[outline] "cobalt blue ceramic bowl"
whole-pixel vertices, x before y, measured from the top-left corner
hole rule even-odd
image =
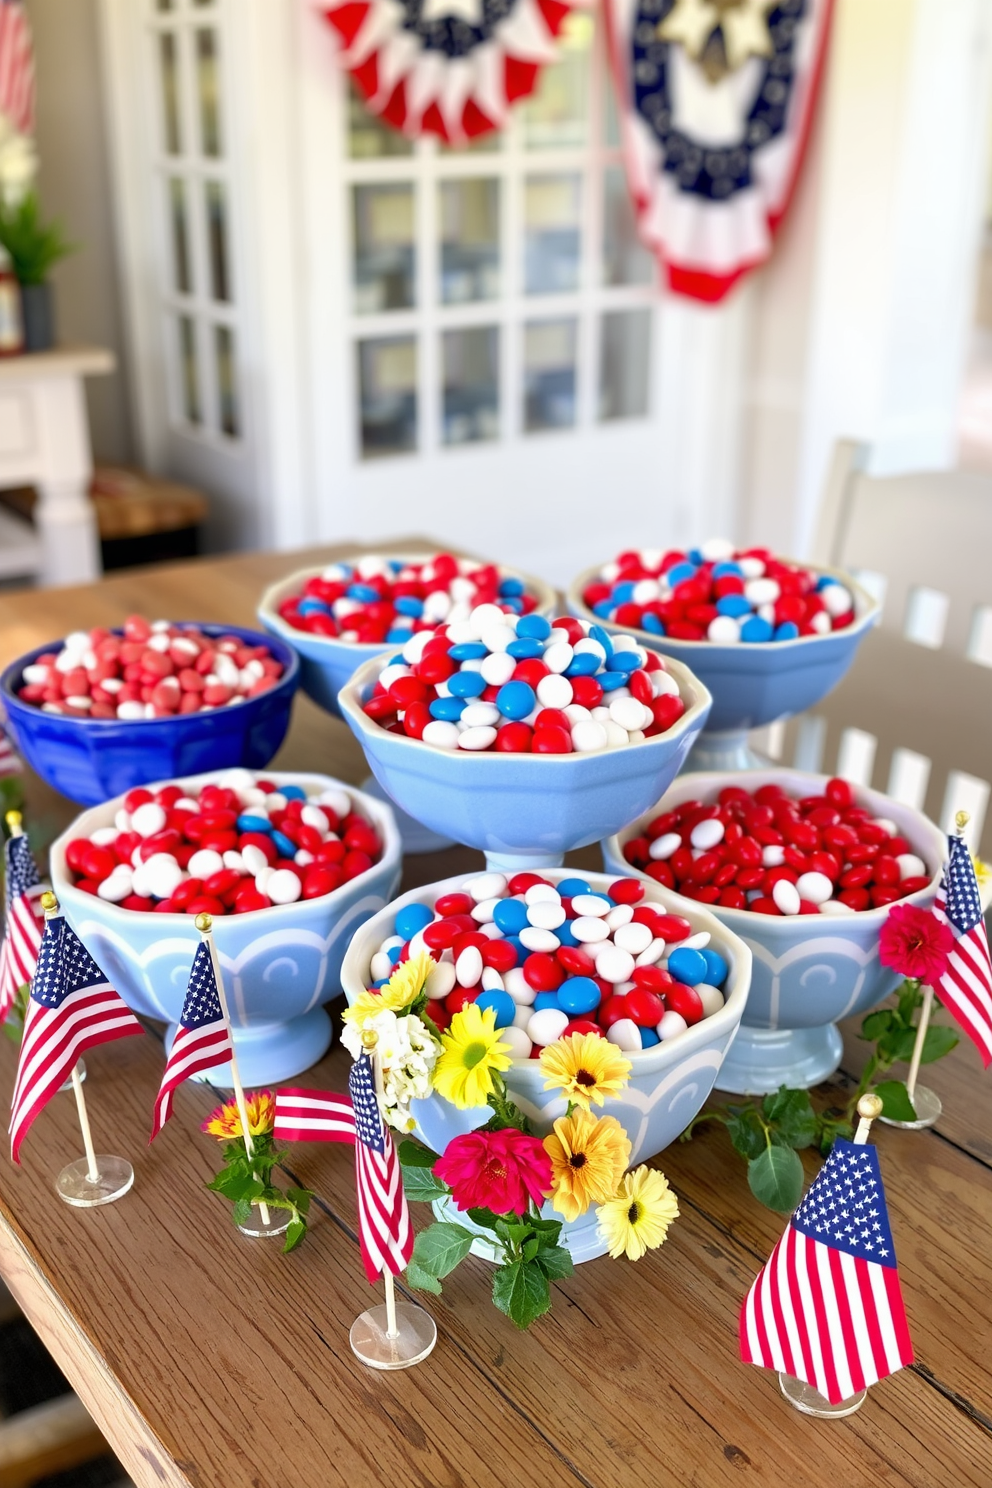
[[[247,1088],[266,1086],[297,1076],[320,1059],[331,1041],[331,1023],[323,1005],[338,994],[344,952],[355,929],[385,906],[398,887],[401,865],[399,838],[390,808],[343,783],[325,776],[270,772],[269,777],[279,785],[299,784],[311,795],[326,789],[342,789],[352,798],[357,810],[375,825],[384,844],[380,862],[328,895],[243,914],[215,918],[213,931],[230,1011],[240,1077]],[[138,1013],[170,1024],[166,1042],[171,1046],[183,1006],[192,960],[200,938],[191,916],[127,910],[76,888],[64,857],[68,841],[112,824],[123,799],[119,798],[83,812],[51,847],[51,883],[72,927],[129,1006]],[[185,778],[181,783],[198,789],[223,777],[222,770]],[[229,1065],[210,1073],[219,1084],[231,1084]]]
[[[667,733],[621,747],[588,754],[542,755],[440,750],[421,741],[387,732],[365,714],[362,704],[372,691],[382,664],[378,657],[365,664],[340,692],[342,714],[362,745],[376,779],[401,809],[443,836],[484,851],[491,868],[501,871],[561,865],[565,852],[601,839],[640,815],[677,774],[707,716],[711,700],[707,689],[678,661],[667,663],[686,705],[685,713]]]
[[[254,646],[265,644],[285,670],[274,687],[257,697],[217,709],[172,717],[140,720],[92,719],[47,713],[20,700],[16,694],[24,669],[42,654],[60,649],[58,641],[41,647],[11,663],[0,678],[0,693],[19,751],[31,768],[58,792],[81,805],[94,805],[153,781],[163,781],[183,775],[238,766],[259,770],[275,756],[288,730],[293,696],[299,683],[299,664],[295,651],[280,640],[238,626],[196,622],[176,622],[190,624],[211,636],[233,635]]]
[[[840,682],[850,668],[864,636],[878,622],[881,607],[849,574],[816,565],[815,572],[837,578],[854,596],[856,620],[848,627],[823,636],[810,636],[777,642],[721,644],[705,641],[684,641],[598,619],[581,599],[586,587],[598,577],[599,568],[586,569],[571,585],[566,598],[570,615],[602,625],[607,631],[633,633],[640,642],[689,666],[713,695],[713,707],[694,752],[690,767],[697,770],[752,768],[761,762],[747,749],[746,734],[751,730],[804,711],[815,705]]]
[[[337,695],[362,664],[388,650],[397,650],[397,643],[361,644],[318,635],[296,629],[279,615],[279,606],[286,599],[301,592],[306,581],[321,574],[327,565],[319,565],[296,571],[264,591],[257,612],[258,618],[268,633],[279,638],[299,653],[302,690],[318,705],[337,717],[342,717]],[[520,579],[529,593],[538,599],[537,613],[550,616],[559,608],[557,592],[541,580],[499,565],[502,576]],[[428,561],[430,553],[386,552],[377,557],[422,563]]]
[[[670,1145],[700,1111],[711,1091],[745,1012],[751,973],[751,955],[746,945],[698,903],[688,903],[648,880],[644,899],[664,912],[684,913],[696,932],[709,932],[711,945],[726,961],[730,969],[724,988],[725,1006],[676,1037],[628,1055],[633,1069],[627,1086],[615,1099],[609,1099],[602,1113],[617,1117],[631,1141],[631,1167],[646,1161]],[[350,1004],[371,984],[370,961],[384,939],[393,933],[396,911],[413,901],[433,904],[440,895],[455,891],[476,874],[466,874],[416,889],[400,897],[362,925],[350,943],[341,972],[342,986]],[[536,1059],[514,1059],[504,1078],[514,1100],[542,1137],[566,1111],[566,1099],[544,1088],[544,1077]],[[410,1105],[419,1137],[435,1151],[442,1152],[450,1140],[483,1124],[492,1113],[485,1107],[461,1111],[435,1093]],[[604,1253],[606,1246],[597,1230],[595,1211],[591,1209],[584,1217],[563,1227],[563,1240],[578,1263]],[[593,890],[606,890],[617,875],[581,873]],[[482,1231],[476,1231],[481,1240],[473,1249],[492,1260],[495,1256],[486,1250]],[[473,1228],[464,1213],[443,1215]],[[553,883],[566,874],[552,870],[545,874]],[[548,1217],[561,1218],[548,1208]]]
[[[739,1035],[719,1077],[720,1088],[742,1094],[768,1093],[784,1085],[807,1088],[829,1078],[840,1065],[843,1043],[835,1022],[869,1012],[893,990],[902,978],[879,962],[879,937],[888,907],[841,915],[778,917],[711,905],[711,914],[748,945],[753,957],[752,984]],[[710,803],[727,785],[739,785],[750,791],[771,782],[793,797],[821,794],[828,777],[786,769],[770,769],[743,774],[689,773],[680,778],[647,814],[602,844],[607,871],[653,881],[626,862],[622,849],[654,816],[690,799]],[[934,898],[947,842],[937,826],[914,809],[870,789],[853,786],[856,802],[895,824],[932,875],[930,885],[902,902],[927,908]],[[686,915],[697,901],[673,895]]]

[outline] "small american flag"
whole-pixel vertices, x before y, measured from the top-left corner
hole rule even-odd
[[[904,1309],[876,1148],[837,1139],[826,1162],[752,1286],[742,1308],[739,1326],[741,1359],[803,1379],[833,1403],[841,1402],[914,1360]]]
[[[12,1160],[18,1163],[20,1146],[35,1118],[71,1072],[81,1053],[93,1046],[144,1031],[66,921],[59,915],[46,923],[28,1005],[13,1096],[10,1126]]]
[[[18,133],[31,134],[34,127],[34,69],[30,31],[23,5],[19,0],[0,0],[0,113],[6,116]]]
[[[233,1052],[231,1033],[220,1002],[212,958],[207,941],[202,941],[196,951],[178,1029],[167,1062],[155,1106],[150,1141],[156,1137],[171,1115],[174,1090],[183,1082],[195,1074],[228,1062]]]
[[[414,1239],[400,1168],[392,1140],[381,1119],[370,1056],[363,1054],[353,1065],[349,1079],[349,1096],[314,1090],[290,1089],[277,1091],[274,1133],[277,1139],[351,1142],[356,1148],[356,1179],[361,1253],[368,1280],[373,1283],[384,1270],[397,1275],[409,1263]]]
[[[955,937],[955,944],[948,957],[946,970],[934,990],[965,1032],[977,1046],[986,1067],[992,1062],[992,963],[975,872],[968,848],[959,836],[950,837],[949,857],[933,907],[935,918],[949,926]]]
[[[44,916],[39,903],[43,890],[26,834],[9,837],[5,845],[5,934],[0,950],[0,1023],[6,1020],[21,987],[30,982],[35,973],[44,927]]]

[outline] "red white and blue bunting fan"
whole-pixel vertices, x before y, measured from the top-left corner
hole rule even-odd
[[[343,49],[340,60],[354,80],[371,112],[410,136],[432,133],[453,144],[504,127],[511,104],[533,92],[543,67],[557,59],[556,38],[573,2],[560,0],[347,0],[340,4],[321,7],[326,18],[339,35]]]
[[[766,260],[793,193],[807,141],[826,49],[833,0],[605,0],[612,62],[622,120],[626,169],[642,241],[660,257],[672,291],[703,301],[718,302],[743,275]]]

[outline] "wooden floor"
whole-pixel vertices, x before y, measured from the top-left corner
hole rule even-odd
[[[738,1363],[736,1328],[741,1298],[781,1232],[783,1221],[756,1204],[724,1133],[713,1130],[659,1158],[679,1197],[682,1215],[665,1246],[636,1265],[597,1259],[555,1287],[553,1314],[522,1336],[487,1301],[491,1271],[482,1261],[468,1260],[430,1304],[440,1329],[437,1350],[423,1366],[394,1376],[370,1373],[349,1352],[348,1326],[375,1294],[365,1281],[357,1246],[352,1155],[337,1146],[294,1148],[293,1174],[319,1194],[310,1234],[298,1254],[284,1259],[273,1244],[244,1240],[230,1224],[229,1206],[203,1189],[217,1153],[197,1128],[212,1103],[205,1089],[182,1087],[173,1120],[151,1149],[146,1135],[164,1057],[157,1039],[145,1036],[92,1051],[87,1091],[98,1149],[128,1155],[137,1170],[134,1192],[118,1204],[86,1214],[63,1207],[51,1186],[59,1167],[80,1150],[71,1099],[53,1099],[25,1143],[21,1170],[0,1162],[0,1271],[139,1487],[281,1488],[285,1485],[411,1488],[558,1488],[737,1488],[873,1488],[873,1484],[987,1488],[992,1481],[992,1136],[992,1088],[969,1045],[925,1074],[946,1102],[939,1128],[919,1135],[875,1126],[917,1364],[873,1389],[860,1414],[831,1424],[800,1417],[781,1399],[774,1375]],[[244,621],[263,578],[292,567],[292,560],[252,557],[107,580],[92,589],[0,598],[0,645],[6,658],[80,624],[117,621],[129,610]],[[356,784],[365,774],[361,753],[344,728],[301,701],[279,765],[328,771]],[[405,887],[473,867],[480,855],[463,849],[412,861]],[[307,1081],[343,1090],[348,1059],[336,1049]],[[53,826],[69,819],[72,809],[31,783],[28,796]],[[0,1091],[11,1089],[16,1050],[0,1040]],[[851,1039],[845,1064],[855,1069],[859,1050]],[[597,867],[595,849],[572,860]]]

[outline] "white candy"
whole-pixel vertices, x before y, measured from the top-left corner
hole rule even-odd
[[[268,859],[260,847],[254,844],[246,844],[242,850],[241,855],[245,870],[249,874],[256,876],[268,866]],[[192,867],[192,858],[189,865]]]
[[[769,844],[762,847],[762,860],[763,866],[768,868],[780,866],[784,863],[784,846],[777,844]]]
[[[749,603],[754,607],[759,608],[765,605],[772,605],[779,599],[781,592],[779,583],[774,579],[762,577],[749,580],[745,583],[744,594]]]
[[[549,675],[541,678],[536,689],[536,696],[542,707],[557,709],[564,709],[572,703],[573,697],[572,683],[564,676],[553,672]]]
[[[131,871],[124,865],[118,865],[107,878],[100,883],[97,889],[97,896],[108,902],[115,903],[119,902],[133,892],[133,880]]]
[[[300,819],[303,824],[315,827],[326,836],[328,829],[328,823],[325,814],[318,806],[308,803],[301,810]]]
[[[423,742],[438,748],[454,750],[458,748],[461,736],[456,724],[445,720],[434,719],[425,726],[422,736]]]
[[[828,614],[835,618],[847,613],[853,609],[853,599],[851,593],[844,585],[831,581],[820,590],[820,597]]]
[[[582,721],[574,722],[571,732],[572,745],[575,752],[580,754],[597,752],[608,747],[608,735],[606,729],[599,723],[589,717],[588,721]]]
[[[370,974],[373,982],[377,982],[390,977],[393,969],[393,963],[388,955],[383,951],[379,951],[372,956],[370,964]]]
[[[117,708],[117,718],[126,721],[134,721],[146,718],[146,705],[138,701],[128,701],[119,704]]]
[[[512,1026],[525,1031],[533,1014],[531,1007],[518,1002],[514,1015]]]
[[[674,832],[667,832],[656,838],[651,843],[649,849],[649,857],[653,860],[667,860],[682,844],[681,834]]]
[[[484,966],[481,981],[484,990],[504,990],[503,975],[493,967]]]
[[[646,950],[652,944],[653,936],[649,926],[640,922],[631,922],[616,929],[614,933],[614,944],[636,957]]]
[[[504,990],[510,995],[514,1002],[521,1006],[530,1006],[536,999],[536,989],[530,986],[523,974],[522,968],[515,967],[503,974]]]
[[[707,630],[707,640],[719,644],[734,644],[740,642],[740,621],[734,616],[720,614],[710,621]]]
[[[773,885],[771,897],[783,915],[789,916],[798,915],[800,907],[800,894],[796,885],[785,879],[780,879]]]
[[[110,827],[98,828],[90,834],[90,841],[96,845],[101,846],[109,845],[117,840],[118,830],[115,825]]]
[[[723,993],[715,986],[705,983],[695,985],[695,990],[699,996],[703,1007],[703,1016],[708,1017],[714,1014],[723,1006],[725,1001]]]
[[[256,891],[260,894],[268,896],[268,884],[275,871],[275,870],[266,863],[266,866],[257,871],[254,878],[254,884]]]
[[[479,727],[470,727],[461,731],[458,743],[460,748],[471,751],[483,751],[489,749],[495,741],[497,733],[496,729],[490,726],[483,726]],[[425,727],[424,738],[427,732]]]
[[[602,723],[607,735],[607,748],[626,747],[630,742],[628,731],[609,718]]]
[[[467,705],[458,721],[467,729],[485,727],[492,727],[498,724],[501,716],[499,710],[493,702],[476,701]],[[462,742],[464,747],[464,738]]]
[[[142,837],[150,837],[163,830],[167,823],[167,816],[164,808],[156,802],[147,802],[138,806],[131,815],[132,830]]]
[[[605,918],[608,925],[616,940],[616,931],[629,924],[633,919],[634,910],[632,905],[626,904],[620,904],[613,907]]]
[[[199,879],[205,879],[222,870],[224,866],[222,854],[212,849],[200,849],[191,856],[188,865],[188,870],[191,877]]]
[[[594,893],[575,895],[572,900],[572,907],[576,915],[580,917],[605,917],[612,907],[605,897]]]
[[[641,730],[653,721],[653,716],[648,708],[635,697],[619,697],[609,703],[610,718],[615,723],[629,732]]]
[[[526,926],[519,932],[518,937],[521,943],[529,951],[549,954],[558,949],[561,943],[558,937],[549,930],[530,926]]]
[[[823,635],[830,633],[832,629],[832,626],[829,614],[825,611],[817,611],[810,620],[809,624],[816,634]]]
[[[855,913],[854,909],[849,905],[839,900],[831,900],[822,903],[819,907],[820,915],[837,916]]]
[[[800,898],[809,902],[821,905],[832,897],[833,885],[828,876],[818,871],[811,871],[801,875],[796,885]]]
[[[604,919],[591,916],[580,916],[570,922],[570,928],[575,939],[581,943],[592,943],[606,940],[610,933],[609,928]]]
[[[115,815],[114,824],[118,832],[123,833],[130,832],[131,828],[130,821],[130,815],[124,808],[120,808]]]
[[[513,1058],[522,1059],[529,1059],[533,1044],[525,1029],[514,1024],[508,1027],[504,1027],[499,1030],[500,1041],[508,1047]]]
[[[665,695],[680,696],[677,680],[668,672],[660,670],[650,674],[655,697]]]
[[[529,886],[524,895],[524,903],[529,906],[540,902],[561,903],[561,896],[557,889],[551,885],[540,883]]]
[[[552,673],[563,673],[572,662],[574,653],[571,644],[566,640],[559,640],[547,645],[541,659]]]
[[[633,955],[615,944],[605,943],[596,958],[596,975],[615,985],[628,980],[633,972],[635,964]]]
[[[328,788],[317,797],[317,803],[328,806],[338,818],[343,818],[350,814],[352,807],[352,802],[350,796],[340,789]],[[271,793],[268,800],[272,800]]]
[[[242,854],[236,850],[225,850],[222,855],[223,864],[225,868],[234,870],[240,873],[246,873],[249,871],[245,866],[244,860]]]
[[[556,1041],[563,1033],[569,1021],[569,1015],[557,1008],[544,1008],[531,1014],[526,1025],[526,1031],[533,1043],[543,1047]]]
[[[763,576],[765,572],[765,562],[757,557],[745,557],[734,560],[747,580]]]
[[[705,851],[713,848],[723,840],[724,834],[724,823],[718,818],[707,818],[697,823],[690,834],[690,842],[693,847]]]
[[[703,542],[699,549],[705,562],[719,563],[732,560],[735,550],[735,544],[727,538],[713,537]]]
[[[283,905],[294,903],[302,896],[302,883],[298,876],[288,868],[273,871],[268,880],[267,894],[274,904]]]
[[[142,877],[148,885],[148,890],[153,897],[161,899],[168,899],[183,880],[185,875],[177,861],[171,854],[159,853],[151,856],[144,864]],[[133,878],[137,879],[137,872]]]
[[[900,878],[904,879],[908,877],[929,876],[924,862],[917,854],[907,853],[898,855],[896,861],[900,871]]]
[[[632,1019],[623,1018],[616,1021],[609,1029],[607,1033],[607,1039],[623,1051],[630,1052],[639,1051],[642,1047],[640,1031],[638,1026]]]
[[[488,627],[482,634],[480,639],[490,653],[496,654],[505,653],[508,647],[516,638],[516,631],[504,622]]]
[[[496,653],[483,658],[480,668],[480,674],[489,685],[500,687],[511,680],[517,665],[517,660],[505,653]]]
[[[471,917],[481,925],[492,921],[496,905],[502,901],[498,898],[494,897],[489,899],[480,901],[474,905],[471,911]]]
[[[496,872],[489,872],[467,881],[463,886],[463,890],[478,904],[483,902],[501,897],[506,893],[507,881],[504,875]]]
[[[688,1024],[684,1018],[673,1010],[668,1010],[663,1015],[656,1028],[659,1039],[664,1042],[678,1036],[687,1030]]]
[[[483,965],[481,952],[477,946],[468,946],[460,954],[455,963],[456,980],[460,986],[468,988],[476,986],[481,980]]]
[[[385,667],[379,676],[379,680],[384,688],[388,690],[395,682],[412,674],[410,668],[396,663]]]
[[[549,931],[554,931],[565,922],[567,917],[565,908],[560,902],[556,903],[549,900],[538,900],[528,906],[527,917],[531,926]]]
[[[492,628],[506,626],[506,616],[499,606],[493,603],[484,603],[472,609],[469,619],[474,631],[481,639],[486,631]]]
[[[677,943],[680,947],[688,949],[703,949],[709,944],[711,937],[710,932],[702,931],[694,934]]]

